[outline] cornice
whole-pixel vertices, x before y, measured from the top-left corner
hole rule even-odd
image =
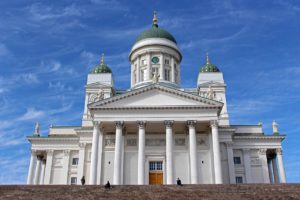
[[[151,84],[151,85],[136,89],[120,95],[105,99],[88,105],[89,109],[94,110],[98,109],[100,105],[101,106],[118,101],[122,99],[140,94],[154,89],[158,89],[158,90],[173,94],[189,99],[208,104],[209,105],[199,106],[200,107],[207,107],[222,108],[223,104],[224,103],[220,102],[203,97],[189,93],[177,89],[171,88],[169,88],[165,86],[162,86],[158,84]],[[171,106],[168,108],[177,108],[181,106],[179,106]],[[142,108],[146,108],[144,107],[139,107]],[[160,108],[161,110],[161,107],[157,107]]]
[[[285,139],[285,135],[276,136],[270,135],[266,136],[266,135],[261,136],[257,136],[253,135],[254,136],[248,135],[246,136],[233,136],[234,139],[237,140],[249,139],[253,139],[260,140],[260,139],[264,140],[277,139],[283,140]]]

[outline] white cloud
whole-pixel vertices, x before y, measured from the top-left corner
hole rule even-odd
[[[12,55],[11,54],[11,53],[7,47],[5,47],[7,46],[2,43],[0,43],[0,57],[4,57]]]
[[[31,120],[40,118],[44,116],[45,114],[45,112],[43,111],[37,110],[34,108],[28,108],[25,114],[24,114],[16,120],[24,121],[27,120]]]

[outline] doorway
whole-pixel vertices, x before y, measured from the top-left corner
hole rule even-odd
[[[163,183],[163,162],[161,161],[150,161],[149,164],[149,184],[152,185],[162,185]]]

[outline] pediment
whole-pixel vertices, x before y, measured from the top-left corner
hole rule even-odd
[[[89,105],[89,109],[114,108],[155,108],[159,107],[163,108],[170,107],[174,108],[179,107],[177,108],[184,107],[199,107],[222,108],[223,103],[202,97],[196,95],[181,91],[177,89],[171,88],[157,84],[153,84],[142,88],[136,89],[114,97],[96,102]]]
[[[86,88],[104,88],[111,87],[111,85],[109,84],[104,83],[100,82],[96,82],[94,83],[88,84],[87,83]]]

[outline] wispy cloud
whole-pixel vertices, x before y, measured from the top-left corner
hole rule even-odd
[[[30,120],[37,119],[42,117],[46,114],[43,111],[37,110],[34,108],[28,108],[25,114],[24,114],[17,119],[21,121]]]

